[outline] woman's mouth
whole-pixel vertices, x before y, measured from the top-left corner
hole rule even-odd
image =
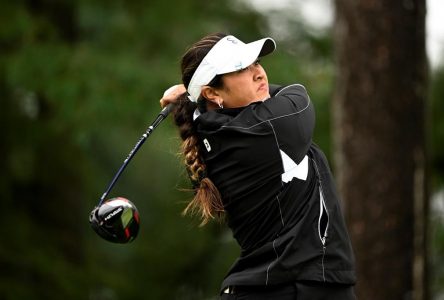
[[[258,88],[258,91],[266,91],[264,90],[268,91],[268,85],[265,83],[261,83]]]

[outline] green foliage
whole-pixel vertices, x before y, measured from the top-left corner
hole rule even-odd
[[[0,225],[3,229],[0,247],[0,299],[207,299],[216,295],[222,278],[239,251],[224,225],[212,224],[203,229],[197,228],[198,221],[181,217],[180,213],[191,195],[180,190],[189,186],[177,154],[179,142],[173,124],[167,120],[153,134],[122,176],[110,196],[124,196],[136,203],[141,215],[141,235],[130,245],[114,245],[102,240],[89,228],[88,216],[120,164],[160,109],[158,101],[164,89],[180,80],[178,61],[185,48],[204,34],[217,31],[230,32],[247,41],[270,34],[265,17],[233,3],[197,0],[177,1],[58,1],[40,0],[36,1],[2,1],[0,36],[0,125],[3,131],[0,153],[3,159],[0,186],[0,196],[3,212]],[[300,82],[307,86],[318,111],[316,141],[329,152],[329,101],[332,85],[331,41],[326,36],[312,35],[300,24],[289,30],[289,37],[278,39],[279,47],[274,56],[263,61],[272,83]]]
[[[437,295],[442,294],[443,290],[444,282],[444,274],[443,270],[444,262],[444,256],[442,255],[444,252],[444,220],[438,216],[434,216],[431,220],[431,248],[430,265],[435,266],[431,271],[431,288],[432,294]]]
[[[444,65],[442,65],[436,69],[432,75],[430,98],[430,111],[431,121],[429,125],[430,127],[430,146],[432,159],[431,163],[434,181],[434,186],[438,188],[444,186],[444,120],[443,116],[444,108]]]
[[[429,115],[430,119],[428,124],[429,128],[430,168],[432,177],[431,186],[432,196],[430,226],[430,265],[433,266],[431,270],[431,283],[430,283],[432,294],[439,298],[444,292],[444,232],[444,221],[442,207],[444,184],[444,120],[443,116],[444,110],[444,65],[440,65],[431,75]]]

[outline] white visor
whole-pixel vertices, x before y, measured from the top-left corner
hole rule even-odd
[[[230,35],[223,38],[214,45],[199,65],[192,77],[187,90],[189,95],[188,97],[191,101],[196,102],[200,96],[202,87],[209,84],[217,75],[224,74],[241,70],[251,65],[258,58],[266,55],[274,51],[276,47],[275,41],[270,38],[265,38],[246,44],[235,37]]]

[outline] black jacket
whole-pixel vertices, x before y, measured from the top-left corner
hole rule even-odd
[[[323,153],[312,141],[312,137],[315,121],[314,108],[303,85],[294,84],[275,91],[271,98],[263,102],[255,102],[245,107],[233,109],[220,109],[204,113],[195,119],[207,169],[207,175],[216,185],[222,196],[228,224],[241,248],[241,254],[222,283],[222,288],[231,285],[271,285],[300,280],[311,280],[351,284],[355,284],[354,259],[346,227],[343,220],[339,199],[327,161]]]

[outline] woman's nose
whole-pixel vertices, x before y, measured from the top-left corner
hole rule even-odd
[[[254,80],[259,80],[263,78],[265,74],[265,71],[262,66],[258,64],[259,65],[252,65],[250,68],[251,71],[253,72]]]

